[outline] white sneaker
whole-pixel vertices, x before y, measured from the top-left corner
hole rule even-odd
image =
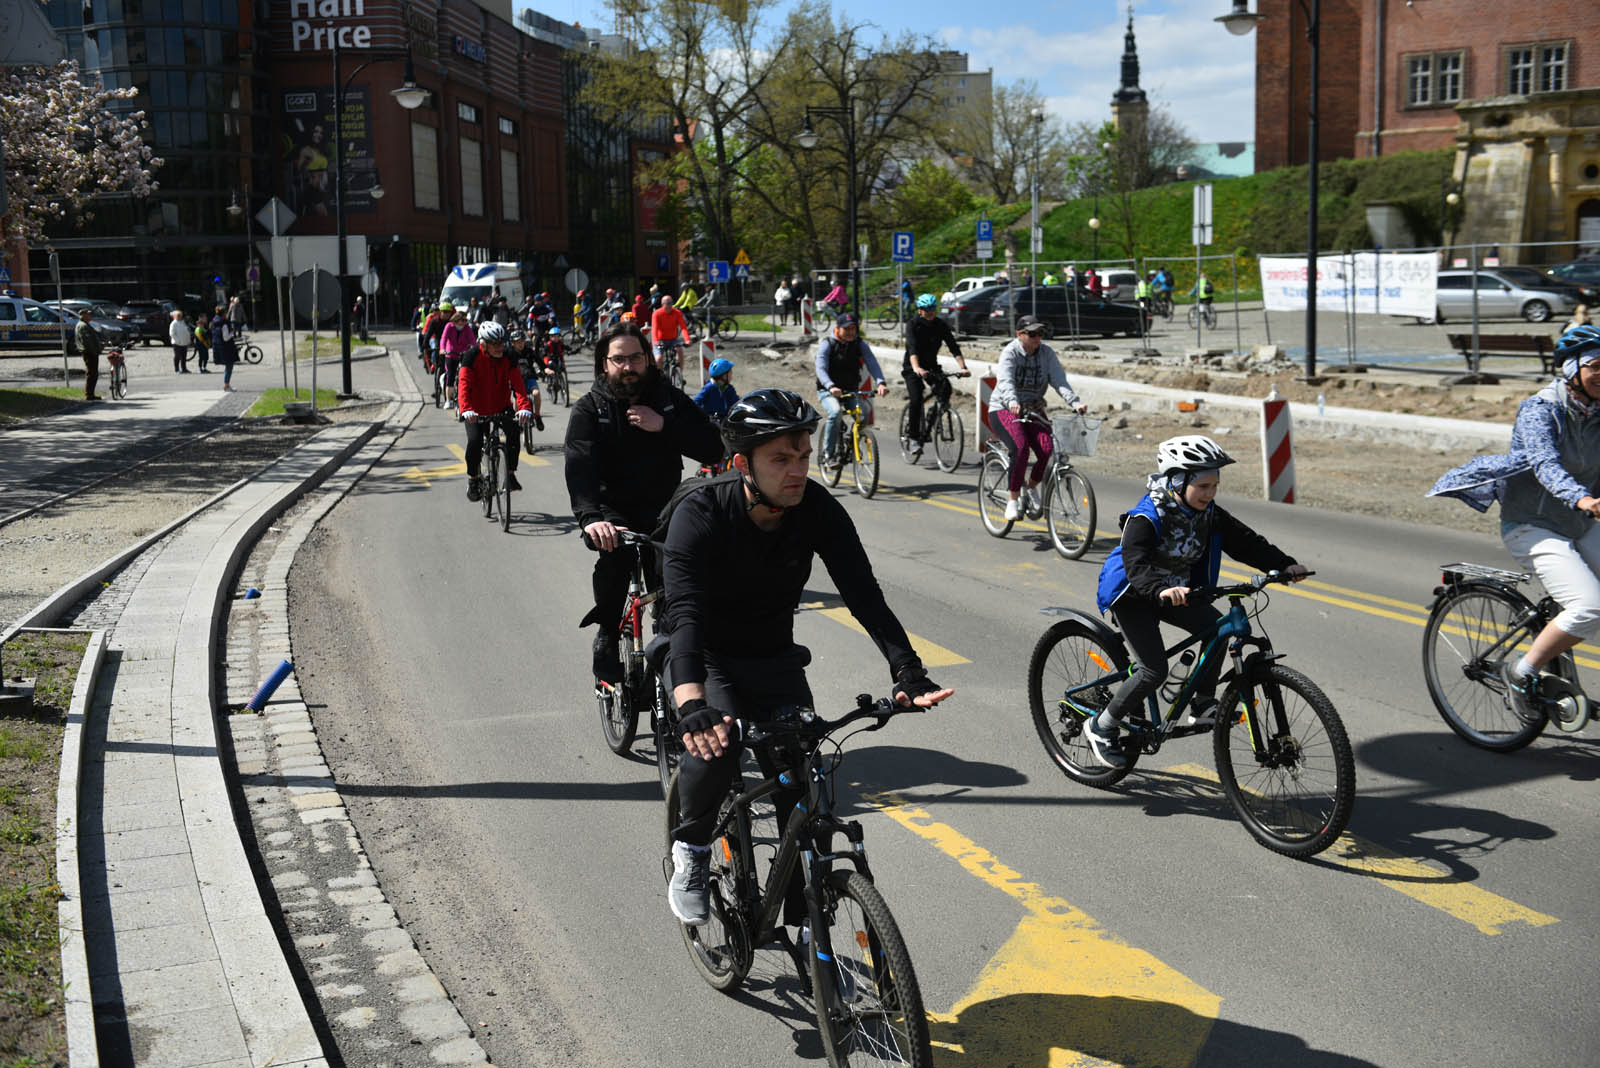
[[[1020,518],[1021,512],[1021,502],[1017,499],[1009,499],[1006,507],[1004,517],[1006,521],[1014,521]]]
[[[708,847],[696,847],[681,841],[674,841],[672,849],[674,872],[669,881],[668,896],[670,910],[680,922],[692,926],[704,925],[709,919],[709,901],[708,878],[710,851]]]

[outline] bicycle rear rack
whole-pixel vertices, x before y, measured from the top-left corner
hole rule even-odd
[[[1484,580],[1495,581],[1515,586],[1530,580],[1532,576],[1524,572],[1507,570],[1468,562],[1459,562],[1440,565],[1446,583],[1454,583],[1464,580]]]

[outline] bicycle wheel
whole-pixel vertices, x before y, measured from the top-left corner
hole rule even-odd
[[[534,451],[534,429],[531,421],[521,428],[522,445],[524,453],[531,455]]]
[[[444,381],[444,372],[441,370],[433,376],[434,381],[433,398],[436,408],[442,408],[444,403],[445,390]]]
[[[1269,850],[1300,859],[1320,853],[1337,839],[1348,823],[1355,797],[1355,776],[1352,751],[1343,724],[1331,702],[1315,683],[1299,672],[1276,662],[1259,666],[1249,681],[1252,700],[1245,704],[1237,680],[1226,689],[1213,732],[1214,758],[1224,792],[1250,834]],[[1262,736],[1262,751],[1256,751],[1251,723]]]
[[[500,481],[499,496],[497,504],[500,512],[500,524],[503,532],[509,532],[511,514],[510,505],[512,491],[511,484],[512,473],[508,467],[503,477]]]
[[[1509,705],[1499,671],[1505,657],[1519,655],[1533,637],[1526,619],[1532,615],[1532,607],[1523,597],[1492,586],[1464,585],[1441,597],[1432,608],[1423,636],[1423,668],[1429,694],[1444,721],[1464,741],[1489,751],[1508,752],[1524,747],[1542,732],[1546,716],[1526,725]],[[1556,672],[1576,683],[1576,669],[1567,655],[1555,662]]]
[[[497,435],[486,432],[483,436],[484,465],[480,490],[480,501],[484,517],[492,518],[498,488],[499,451]]]
[[[128,378],[126,366],[120,363],[112,369],[110,391],[113,399],[125,399],[127,395],[127,384]]]
[[[1141,749],[1136,745],[1124,745],[1127,764],[1122,768],[1108,768],[1098,762],[1082,732],[1089,715],[1097,715],[1110,700],[1115,688],[1109,684],[1076,693],[1069,700],[1066,691],[1115,671],[1125,676],[1130,664],[1125,650],[1120,645],[1108,645],[1086,625],[1072,620],[1062,620],[1049,627],[1036,643],[1029,660],[1027,682],[1029,706],[1036,730],[1050,758],[1069,778],[1089,786],[1108,788],[1123,779],[1136,764]]]
[[[559,392],[561,396],[563,406],[570,408],[573,402],[571,393],[570,384],[567,374],[564,370],[558,370],[554,378],[559,381]]]
[[[1191,305],[1187,312],[1187,325],[1191,328],[1196,327],[1199,321],[1199,310],[1197,305]]]
[[[1004,456],[993,450],[988,450],[983,460],[978,487],[978,501],[981,519],[986,530],[994,537],[1004,537],[1012,528],[1014,521],[1005,519],[1005,510],[1008,502],[1009,464]]]
[[[922,450],[920,441],[914,439],[910,433],[910,420],[912,409],[908,401],[907,407],[903,407],[899,425],[899,445],[902,458],[906,463],[914,465],[920,460]]]
[[[697,971],[712,988],[727,993],[735,991],[747,976],[753,963],[753,949],[748,929],[739,905],[739,888],[750,883],[739,838],[739,821],[733,820],[722,837],[712,843],[709,879],[710,916],[706,924],[694,926],[679,923],[684,944]],[[674,774],[667,789],[665,813],[667,853],[670,857],[679,810],[679,778]],[[726,813],[733,800],[731,794],[722,804],[719,818]],[[734,790],[741,788],[736,776]],[[670,871],[670,858],[665,867]]]
[[[964,452],[964,429],[961,415],[952,408],[945,407],[938,411],[932,430],[933,446],[937,464],[941,471],[952,472],[958,469]]]
[[[673,387],[679,390],[683,389],[684,379],[681,362],[678,357],[669,355],[664,360],[667,366],[667,378]]]
[[[606,693],[601,693],[597,698],[603,736],[610,750],[619,755],[627,753],[636,735],[638,718],[634,700],[632,676],[629,664],[632,655],[625,652],[620,681]]]
[[[659,677],[652,676],[655,692],[653,708],[653,731],[655,738],[657,764],[664,798],[669,797],[669,789],[683,752],[681,737],[676,728],[676,720],[673,715],[664,684]]]
[[[907,946],[888,907],[869,877],[853,870],[830,872],[823,889],[827,899],[822,914],[834,956],[826,961],[814,949],[809,953],[814,1001],[823,1048],[830,1068],[873,1065],[931,1066],[932,1056],[922,997]]]
[[[835,487],[841,480],[843,468],[843,458],[836,455],[830,456],[824,446],[825,420],[818,427],[816,443],[814,453],[821,476],[828,486]],[[838,430],[841,437],[847,436],[849,432],[847,420],[842,419]]]
[[[881,309],[876,318],[876,325],[883,329],[891,329],[899,325],[900,321],[897,309],[891,306]]]
[[[865,498],[871,498],[877,490],[879,478],[879,456],[875,436],[870,430],[860,429],[856,441],[853,468],[853,478],[858,492]]]
[[[258,346],[253,344],[249,344],[243,347],[242,356],[244,362],[251,364],[260,364],[264,357],[263,350]]]
[[[1047,523],[1053,547],[1063,558],[1075,560],[1081,558],[1093,541],[1097,512],[1093,489],[1086,477],[1072,467],[1057,467],[1053,474],[1049,488],[1049,504],[1047,512]]]
[[[712,333],[713,337],[719,340],[732,342],[737,339],[739,328],[738,320],[731,316],[723,316],[713,319]]]

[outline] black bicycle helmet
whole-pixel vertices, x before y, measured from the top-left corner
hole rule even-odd
[[[1582,365],[1600,357],[1600,328],[1590,325],[1580,325],[1569,329],[1561,335],[1555,346],[1555,360],[1561,368],[1561,377],[1569,379],[1575,376]]]
[[[730,453],[747,453],[759,445],[784,435],[799,432],[811,433],[820,421],[820,413],[797,393],[785,389],[768,388],[754,391],[735,403],[722,422],[722,434]]]

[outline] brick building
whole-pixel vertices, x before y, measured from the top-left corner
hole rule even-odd
[[[1298,0],[1257,0],[1256,11],[1263,17],[1256,25],[1256,93],[1255,166],[1259,172],[1306,163],[1308,151],[1310,52],[1306,36],[1308,20]],[[1369,0],[1321,0],[1319,43],[1319,160],[1324,161],[1350,157],[1360,118],[1360,85],[1354,73],[1359,69],[1363,50],[1362,9]]]

